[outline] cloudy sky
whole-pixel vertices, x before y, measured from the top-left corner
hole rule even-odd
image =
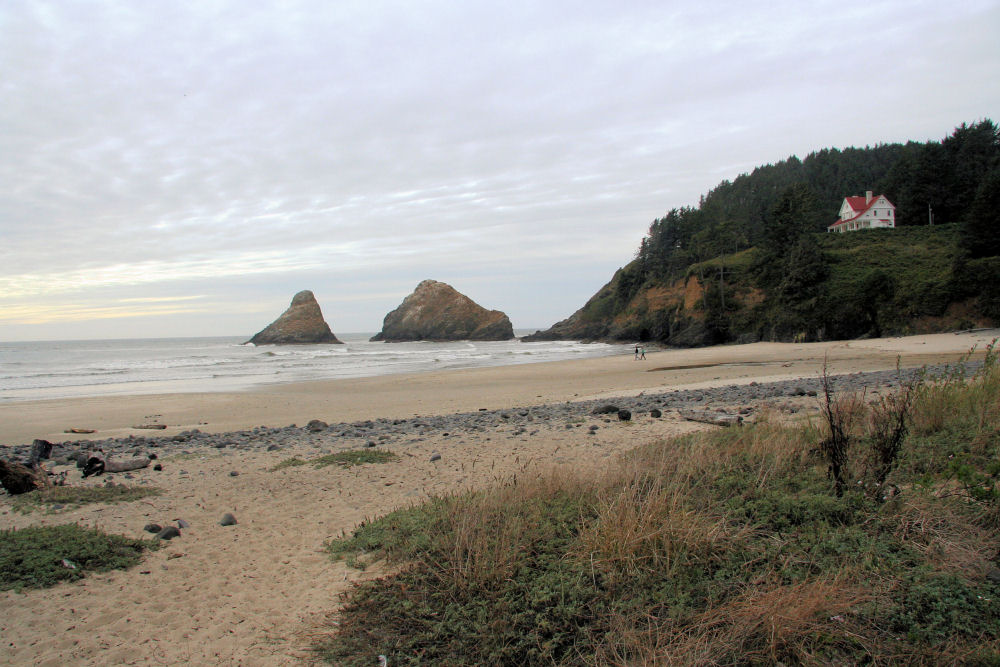
[[[383,318],[425,277],[446,282],[488,308],[504,310],[517,328],[542,328],[568,316],[631,259],[651,221],[673,207],[697,204],[699,194],[754,167],[818,149],[944,138],[957,123],[1000,118],[1000,0],[920,0],[592,2],[363,1],[74,1],[4,0],[0,5],[0,340],[223,335],[252,335],[281,313],[297,290],[313,289],[334,332],[378,331]]]

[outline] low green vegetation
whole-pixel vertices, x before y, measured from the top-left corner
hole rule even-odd
[[[90,487],[56,486],[14,496],[12,500],[12,506],[15,511],[26,513],[39,510],[50,512],[73,509],[87,504],[129,502],[160,494],[161,490],[154,487],[132,487],[124,485],[107,485],[109,486]]]
[[[284,459],[273,467],[272,466],[271,472],[292,467],[298,467],[308,465],[309,462],[298,457],[291,457],[293,458]]]
[[[63,581],[73,581],[84,577],[86,573],[128,568],[138,563],[145,549],[156,548],[151,542],[106,534],[100,531],[72,525],[34,527],[0,531],[0,590],[49,587]]]
[[[329,454],[306,460],[296,457],[283,460],[274,467],[271,471],[312,464],[316,469],[331,465],[338,465],[344,467],[351,467],[356,465],[386,463],[398,460],[398,455],[388,450],[376,449],[362,449],[360,450],[351,450]]]
[[[969,378],[960,372],[910,382],[895,394],[831,396],[823,402],[823,420],[791,426],[767,420],[746,427],[695,434],[636,450],[599,476],[548,474],[517,478],[486,490],[443,497],[361,524],[354,533],[327,545],[332,555],[362,566],[382,558],[392,573],[349,590],[333,638],[316,648],[331,665],[368,665],[380,653],[393,665],[442,664],[460,665],[805,664],[1000,664],[1000,367],[991,349],[982,370]]]

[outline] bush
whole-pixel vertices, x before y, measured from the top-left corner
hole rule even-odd
[[[64,581],[71,581],[83,578],[88,571],[101,572],[113,569],[125,569],[138,563],[144,550],[152,547],[150,542],[105,534],[97,530],[84,528],[76,525],[59,525],[0,531],[0,589],[43,588]]]
[[[13,510],[25,513],[40,509],[51,511],[75,508],[86,504],[128,502],[151,496],[159,495],[161,490],[154,487],[131,487],[124,485],[110,485],[99,487],[81,487],[61,486],[44,488],[28,493],[15,496],[12,501]]]

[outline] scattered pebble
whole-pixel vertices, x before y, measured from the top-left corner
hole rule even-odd
[[[159,531],[155,536],[155,538],[163,540],[170,540],[181,535],[180,530],[176,527],[172,526],[168,526]]]

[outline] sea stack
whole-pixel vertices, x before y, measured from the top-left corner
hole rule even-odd
[[[257,345],[276,344],[343,344],[333,333],[323,317],[320,307],[311,291],[303,290],[295,295],[288,309],[275,321],[251,338],[248,342]]]
[[[382,332],[373,337],[371,341],[399,342],[412,341],[449,341],[462,340],[495,341],[514,339],[512,324],[502,311],[487,310],[445,283],[432,280],[423,280],[413,292],[405,298],[400,306],[385,316]]]

